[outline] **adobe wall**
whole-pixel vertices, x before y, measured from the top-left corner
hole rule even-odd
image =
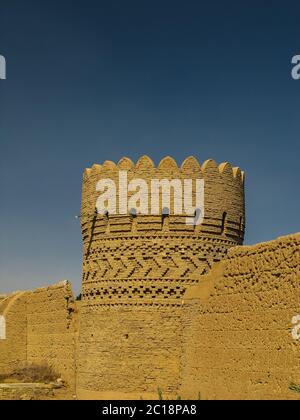
[[[37,289],[29,294],[27,300],[27,361],[30,363],[40,363],[45,361],[67,381],[71,385],[75,386],[75,370],[76,366],[75,355],[75,345],[77,324],[75,303],[69,282],[62,282],[58,284],[47,288]]]
[[[4,298],[0,302],[0,316],[2,316],[4,320],[4,324],[2,324],[2,331],[0,337],[6,336],[6,339],[0,339],[0,373],[6,373],[14,366],[20,365],[26,361],[27,355],[26,345],[27,341],[26,303],[26,298],[24,293],[18,292]]]
[[[184,297],[183,334],[183,350],[181,363],[182,373],[182,381],[181,394],[183,398],[196,398],[199,392],[204,399],[264,399],[297,398],[298,394],[293,393],[288,389],[291,383],[300,384],[300,343],[292,338],[292,318],[300,312],[300,233],[269,242],[250,247],[238,247],[229,251],[228,259],[215,265],[210,274],[202,278],[202,284],[189,289]]]
[[[70,286],[68,282],[61,282],[53,286],[38,289],[34,291],[12,294],[0,303],[0,315],[4,316],[6,321],[6,340],[0,340],[0,373],[11,370],[27,362],[37,364],[45,362],[56,370],[64,380],[74,387],[75,383],[76,354],[75,345],[77,334],[77,314],[73,297]]]
[[[120,307],[97,310],[84,309],[82,313],[82,324],[78,370],[77,395],[79,399],[123,399],[158,398],[157,388],[164,390],[164,395],[168,394],[174,397],[178,394],[178,382],[180,374],[179,370],[181,353],[181,309],[172,306],[166,307],[128,306],[124,305]],[[83,368],[87,373],[82,375]]]
[[[249,247],[237,247],[230,250],[227,259],[215,265],[209,274],[199,278],[200,284],[189,287],[184,297],[164,304],[157,297],[155,291],[142,302],[123,299],[120,305],[107,303],[104,298],[102,306],[82,303],[82,321],[80,351],[76,355],[76,344],[78,332],[78,314],[68,282],[30,292],[18,292],[0,301],[0,315],[5,316],[6,324],[6,340],[0,340],[0,374],[27,361],[37,363],[45,361],[52,366],[72,385],[75,381],[76,366],[87,369],[88,375],[80,375],[77,389],[79,398],[157,398],[157,387],[162,390],[164,396],[197,399],[199,395],[205,399],[292,399],[298,396],[289,390],[290,383],[300,384],[300,342],[292,338],[292,318],[300,313],[300,233],[271,242]],[[132,290],[131,295],[136,297],[137,291]],[[163,292],[170,300],[167,290]]]

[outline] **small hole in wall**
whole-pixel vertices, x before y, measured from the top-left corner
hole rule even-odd
[[[129,338],[129,334],[125,334],[124,336],[124,340],[125,338],[126,340]]]

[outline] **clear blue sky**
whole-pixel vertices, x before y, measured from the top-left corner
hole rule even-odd
[[[247,243],[255,243],[299,231],[300,197],[299,190],[300,82],[291,78],[291,58],[300,52],[300,0],[234,0],[113,0],[109,1],[95,0],[2,0],[0,19],[0,53],[7,58],[7,81],[0,81],[0,230],[0,292],[31,288],[69,278],[78,293],[81,279],[81,246],[80,227],[74,216],[79,213],[82,175],[84,168],[108,159],[117,160],[125,154],[135,160],[142,154],[149,154],[157,162],[165,155],[172,155],[180,162],[189,155],[195,155],[202,161],[213,157],[217,162],[227,161],[247,171]]]

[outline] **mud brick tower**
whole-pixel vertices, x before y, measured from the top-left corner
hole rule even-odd
[[[243,243],[245,223],[244,188],[244,176],[240,169],[225,163],[218,166],[213,160],[208,160],[201,166],[195,158],[191,157],[185,160],[180,168],[171,157],[164,158],[156,168],[151,159],[144,155],[135,165],[129,158],[124,158],[117,164],[107,161],[102,165],[95,165],[84,172],[82,201],[83,270],[82,309],[78,355],[78,365],[77,384],[79,397],[116,398],[133,398],[157,396],[157,387],[166,395],[175,396],[180,386],[180,363],[182,327],[181,320],[183,297],[187,287],[197,283],[201,275],[208,273],[213,264],[225,258],[230,248]],[[143,179],[150,185],[151,179],[205,179],[205,218],[200,226],[186,225],[186,216],[167,215],[161,210],[159,215],[105,215],[95,214],[96,201],[99,195],[96,190],[96,184],[100,179],[109,178],[118,183],[119,170],[127,171],[129,181],[136,178]]]

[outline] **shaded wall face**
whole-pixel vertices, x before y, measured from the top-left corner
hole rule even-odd
[[[181,392],[184,397],[195,398],[197,393],[201,392],[202,396],[209,399],[294,398],[298,396],[289,390],[290,383],[300,384],[300,342],[292,338],[292,318],[300,312],[300,234],[252,247],[236,248],[229,252],[229,259],[218,264],[206,278],[204,284],[187,292],[183,321],[183,351],[181,363],[182,374],[182,385]]]
[[[71,385],[75,386],[75,371],[76,365],[75,361],[76,321],[76,310],[70,286],[66,283],[60,283],[59,285],[45,289],[39,289],[33,292],[28,296],[27,303],[27,361],[30,363],[40,363],[45,362],[49,365]]]
[[[5,373],[25,362],[27,357],[27,350],[26,346],[27,340],[26,300],[25,296],[21,293],[8,296],[6,299],[1,300],[0,305],[0,313],[4,327],[2,337],[0,337],[0,373]]]
[[[77,316],[70,287],[66,281],[50,287],[38,289],[32,292],[17,293],[8,297],[0,303],[0,314],[5,318],[6,326],[6,338],[0,341],[0,373],[13,370],[27,363],[41,364],[46,363],[54,369],[66,382],[75,387],[76,350],[77,324]]]

